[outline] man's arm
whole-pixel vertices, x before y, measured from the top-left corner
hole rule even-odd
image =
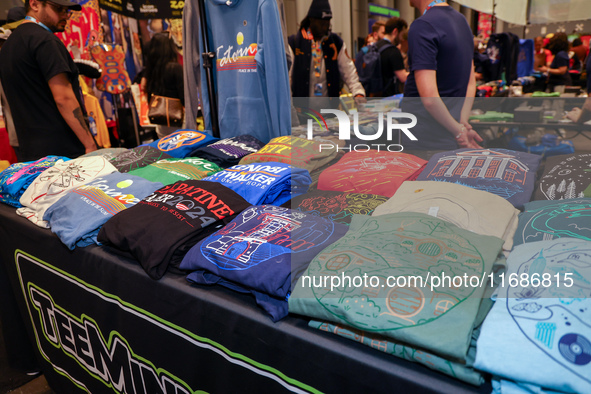
[[[65,73],[60,73],[51,78],[48,83],[60,113],[69,126],[74,132],[85,148],[85,152],[88,153],[97,150],[97,147],[89,129],[84,119],[82,110],[74,93],[72,86]]]
[[[473,138],[470,133],[475,133],[473,130],[469,131],[466,127],[455,120],[441,99],[437,86],[436,74],[436,70],[416,70],[414,73],[417,86],[422,102],[426,109],[438,123],[442,125],[451,134],[455,137],[458,144],[461,147],[475,148],[479,146],[473,142]]]
[[[366,96],[366,93],[359,79],[354,63],[348,55],[347,52],[346,46],[343,42],[343,45],[338,55],[337,59],[339,71],[342,79],[347,85],[353,96]]]
[[[476,92],[476,75],[474,66],[474,62],[472,62],[471,73],[466,93],[466,98],[463,105],[460,118],[460,123],[466,127],[467,136],[470,141],[469,142],[471,146],[478,146],[477,142],[482,142],[483,140],[481,136],[474,130],[469,122],[469,119],[475,98]]]
[[[396,75],[397,80],[401,82],[401,83],[405,83],[407,78],[409,74],[409,72],[404,69],[399,69],[401,70],[397,70],[393,73]]]

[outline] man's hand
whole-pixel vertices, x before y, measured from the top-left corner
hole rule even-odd
[[[456,136],[457,145],[461,148],[471,148],[476,149],[483,148],[477,143],[483,141],[482,137],[476,132],[468,122],[463,122],[458,125],[460,132]]]

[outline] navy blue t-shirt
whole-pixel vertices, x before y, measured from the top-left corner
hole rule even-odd
[[[566,51],[559,51],[555,56],[549,68],[554,69],[566,66],[567,68],[567,73],[560,75],[549,74],[548,84],[553,85],[568,85],[572,83],[570,75],[568,71],[570,63],[570,59]]]
[[[590,93],[591,93],[591,77],[588,76],[591,76],[591,56],[588,56],[587,59],[586,65],[587,81],[587,92]]]
[[[461,110],[464,100],[458,98],[465,97],[471,73],[473,54],[473,36],[465,17],[449,6],[437,6],[430,9],[422,16],[411,24],[408,35],[409,48],[408,59],[410,73],[406,81],[402,106],[403,112],[409,112],[417,116],[418,124],[411,130],[419,140],[411,143],[406,137],[402,145],[409,149],[456,149],[457,145],[454,136],[433,119],[420,104],[418,89],[416,83],[414,72],[420,70],[436,70],[437,76],[437,85],[440,97],[453,97],[454,99],[444,101],[453,117],[459,120]]]

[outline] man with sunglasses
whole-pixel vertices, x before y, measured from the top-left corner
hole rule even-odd
[[[0,79],[10,106],[20,147],[18,161],[30,161],[49,155],[58,155],[74,158],[97,149],[96,145],[84,117],[84,107],[78,79],[78,70],[65,46],[53,33],[64,31],[71,12],[81,10],[81,6],[68,0],[25,0],[26,17],[22,24],[13,32],[0,51]]]

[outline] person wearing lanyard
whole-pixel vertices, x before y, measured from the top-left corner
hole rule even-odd
[[[483,140],[472,128],[468,122],[469,115],[476,89],[473,61],[473,35],[465,17],[451,7],[443,0],[410,0],[411,5],[419,10],[422,16],[412,23],[408,32],[408,43],[409,47],[408,58],[410,73],[406,81],[402,106],[403,111],[413,113],[417,116],[418,122],[412,130],[418,141],[403,140],[404,149],[416,149],[429,150],[465,148],[479,148],[478,142]]]
[[[290,73],[292,92],[292,97],[340,97],[341,79],[346,84],[356,100],[363,102],[365,98],[365,91],[359,80],[355,66],[348,54],[346,46],[342,39],[336,34],[330,32],[330,22],[332,14],[328,0],[313,0],[306,17],[300,24],[300,31],[296,34],[289,37],[289,45],[294,61]]]
[[[18,161],[32,161],[51,154],[73,158],[98,149],[84,117],[84,107],[78,77],[78,70],[65,46],[53,33],[64,31],[72,10],[80,11],[82,6],[68,0],[25,0],[26,17],[22,24],[14,30],[0,51],[0,78],[12,115],[20,147]]]

